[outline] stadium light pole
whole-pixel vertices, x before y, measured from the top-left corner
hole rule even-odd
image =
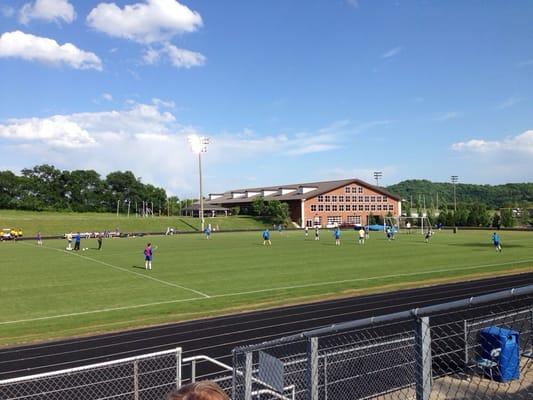
[[[380,171],[376,171],[372,174],[374,175],[374,179],[376,180],[376,186],[379,186],[379,178],[380,180],[382,176],[382,172]]]
[[[188,138],[189,143],[194,154],[198,155],[199,181],[200,208],[199,217],[201,220],[201,231],[203,232],[205,228],[204,212],[203,195],[202,169],[201,157],[202,153],[207,152],[207,146],[209,143],[209,138],[201,136],[195,135],[189,135]]]
[[[453,185],[454,199],[454,212],[458,211],[457,210],[456,195],[456,185],[458,181],[458,176],[454,175],[451,176],[451,181]]]

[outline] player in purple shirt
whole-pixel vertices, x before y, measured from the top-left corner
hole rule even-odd
[[[151,270],[152,268],[152,264],[153,252],[151,244],[149,242],[144,250],[145,260],[145,269],[147,270]]]

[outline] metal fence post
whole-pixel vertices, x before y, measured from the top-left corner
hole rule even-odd
[[[468,341],[468,323],[466,319],[464,321],[464,372],[466,373],[468,368],[469,360],[469,352],[468,348],[469,344]]]
[[[422,317],[415,320],[416,325],[415,334],[415,344],[416,362],[415,366],[416,388],[416,400],[428,400],[430,399],[432,380],[432,368],[431,345],[430,327],[429,322],[429,317]]]
[[[182,351],[181,347],[177,347],[179,348],[176,348],[176,386],[179,390],[182,384]]]
[[[318,337],[312,337],[308,339],[307,346],[307,386],[308,400],[318,400]]]
[[[192,360],[191,365],[191,381],[192,383],[196,382],[196,360]]]
[[[328,398],[328,388],[327,369],[328,366],[327,361],[327,354],[324,354],[323,365],[324,363],[324,400],[327,400]]]
[[[252,379],[253,357],[253,353],[251,352],[246,352],[245,355],[245,400],[251,400],[252,396]]]
[[[134,394],[134,400],[139,400],[139,377],[138,360],[133,361],[133,370],[134,386],[133,390]]]

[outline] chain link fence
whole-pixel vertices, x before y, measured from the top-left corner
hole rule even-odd
[[[39,399],[62,400],[82,399],[87,400],[99,399],[132,400],[162,400],[164,395],[181,384],[181,348],[112,361],[47,373],[0,381],[0,400],[35,400]]]
[[[415,399],[419,400],[470,399],[533,399],[532,335],[533,331],[533,285],[526,287],[429,307],[331,326],[252,346],[236,348],[233,353],[234,375],[232,393],[233,400],[268,399],[344,400],[361,399]]]

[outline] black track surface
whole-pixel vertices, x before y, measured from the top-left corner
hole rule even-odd
[[[0,350],[0,380],[116,359],[182,346],[184,357],[195,355],[206,355],[231,365],[231,350],[237,346],[259,342],[335,323],[395,312],[469,297],[501,290],[533,284],[533,272],[522,274],[393,292],[334,300],[208,319],[153,327],[85,338],[45,343],[34,345]]]

